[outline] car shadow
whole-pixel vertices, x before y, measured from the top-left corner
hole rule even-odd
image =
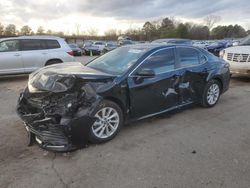
[[[129,132],[135,129],[143,129],[149,126],[152,126],[152,123],[156,123],[158,121],[165,119],[169,119],[177,115],[186,110],[189,110],[199,108],[199,105],[193,104],[191,104],[191,105],[167,112],[144,119],[126,123],[122,129],[122,134],[126,134],[127,130]],[[88,142],[85,146],[79,148],[73,151],[67,152],[58,152],[48,151],[44,150],[44,152],[49,153],[56,153],[56,156],[59,157],[64,157],[66,156],[70,158],[75,156],[76,155],[80,152],[85,151],[92,148],[97,146],[100,147],[104,145],[108,144],[108,142],[96,144],[93,144]],[[115,141],[115,139],[110,141],[109,142]]]
[[[19,75],[12,75],[4,76],[0,76],[0,82],[14,82],[22,80],[23,82],[23,80],[27,80],[29,75],[27,74],[23,74]]]
[[[249,83],[250,83],[250,76],[237,75],[233,75],[231,78],[231,82],[230,86],[232,87],[233,86],[244,86]]]
[[[249,76],[243,75],[233,75],[231,78],[232,80],[244,82],[250,82],[250,74]]]

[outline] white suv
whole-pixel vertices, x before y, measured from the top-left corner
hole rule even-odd
[[[99,51],[103,51],[104,47],[105,49],[105,44],[107,43],[100,41],[95,41],[92,45],[92,47],[96,47]]]
[[[222,58],[230,64],[230,72],[234,74],[250,74],[250,36],[248,36],[241,41],[238,46],[231,47],[223,50],[220,53],[220,57]]]
[[[0,75],[17,74],[29,73],[34,71],[42,67],[58,63],[75,61],[72,50],[70,48],[63,38],[48,36],[25,36],[21,37],[17,37],[0,39]]]

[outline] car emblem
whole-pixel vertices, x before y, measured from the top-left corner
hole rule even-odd
[[[237,58],[238,63],[239,62],[243,61],[243,56],[241,55],[240,54]]]

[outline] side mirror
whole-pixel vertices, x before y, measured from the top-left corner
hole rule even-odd
[[[145,77],[154,77],[155,75],[155,74],[154,70],[146,68],[139,70],[136,75],[138,76]]]

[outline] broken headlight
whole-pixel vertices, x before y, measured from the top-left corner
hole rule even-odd
[[[38,88],[33,87],[31,83],[30,82],[29,80],[28,85],[28,89],[30,93],[33,93],[42,92],[37,89]]]

